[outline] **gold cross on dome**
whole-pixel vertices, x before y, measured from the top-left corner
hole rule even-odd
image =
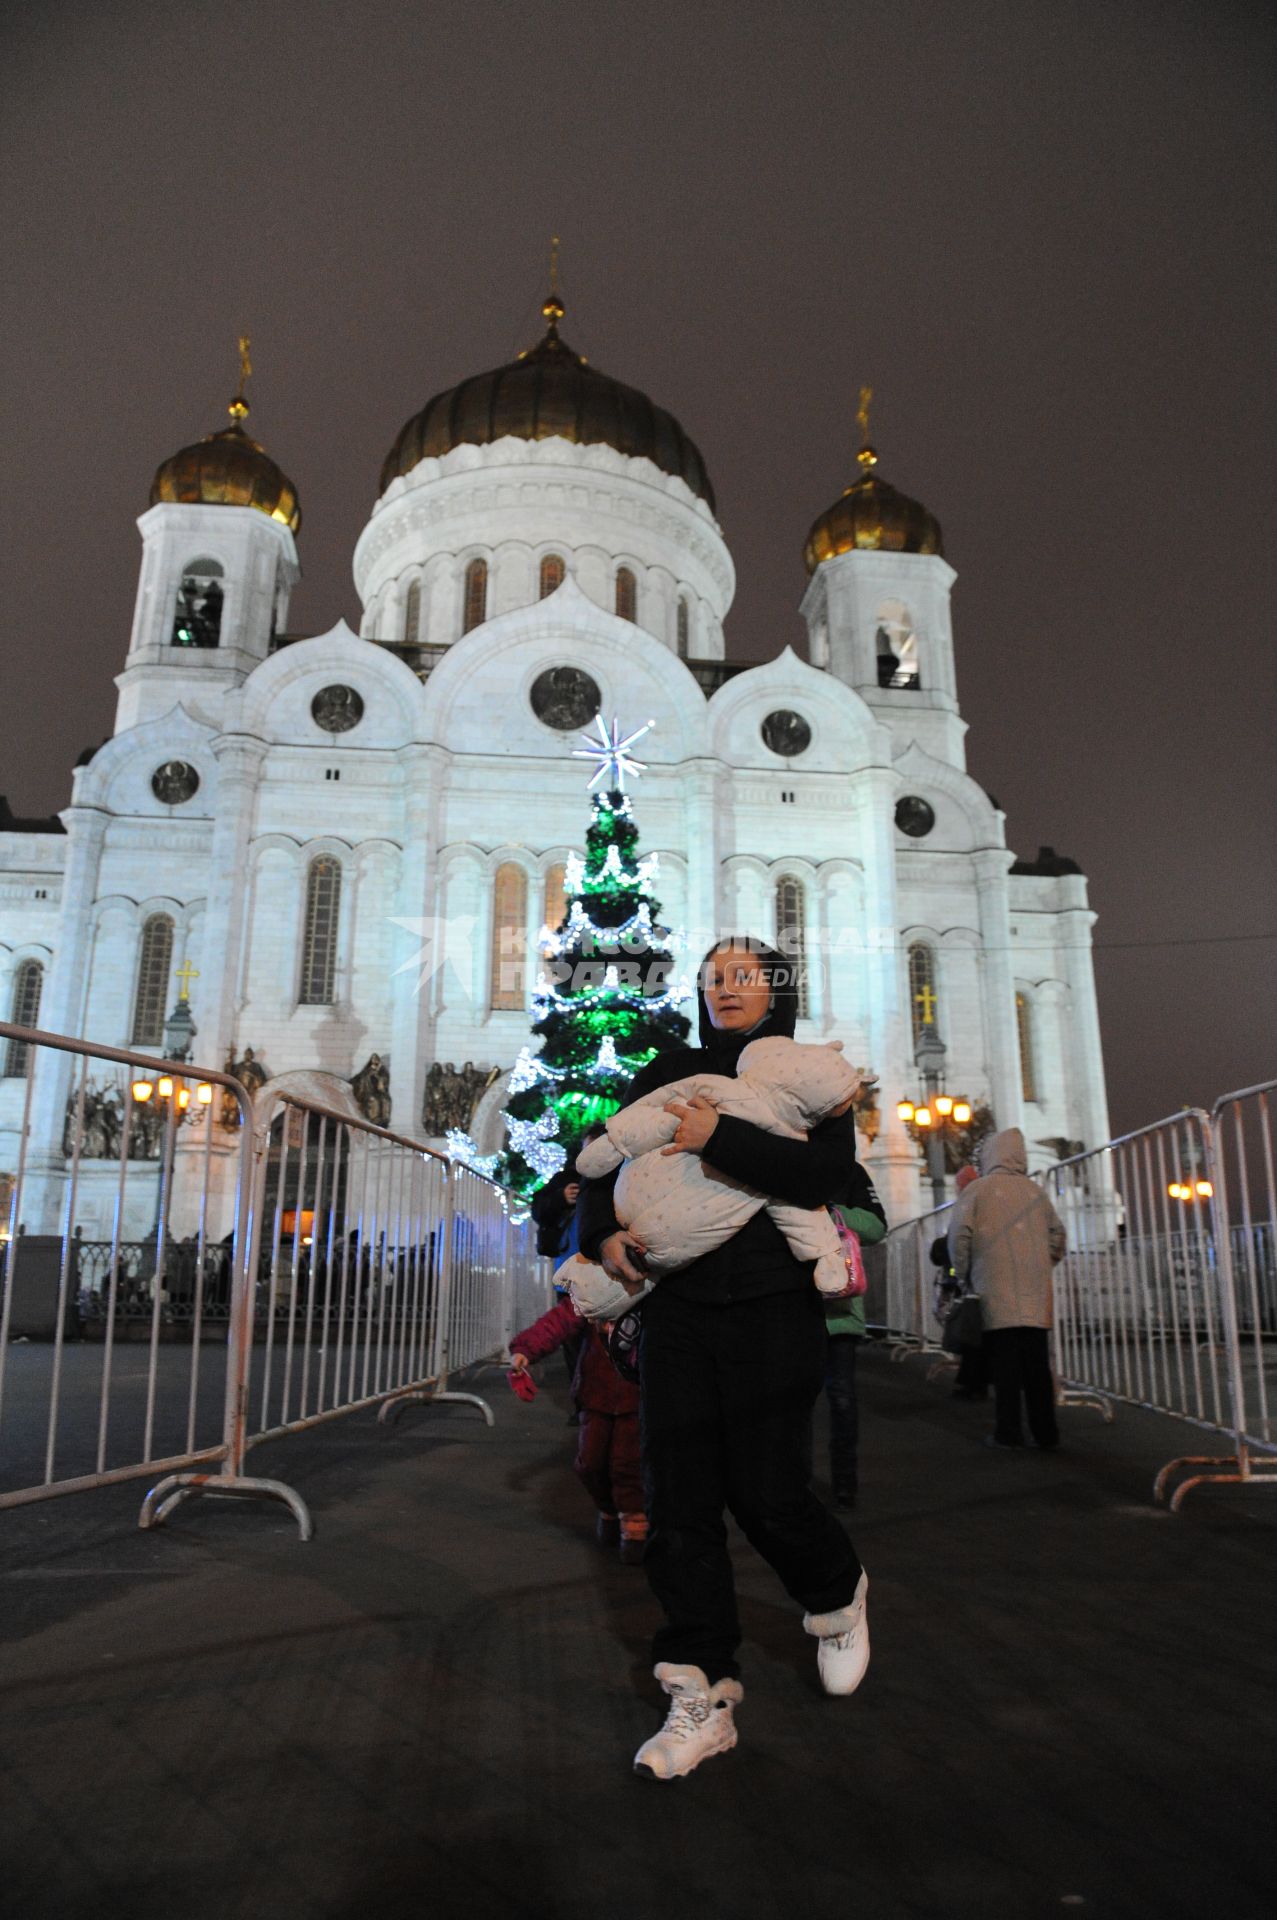
[[[856,417],[861,430],[862,440],[867,444],[869,437],[869,407],[873,397],[873,390],[871,386],[863,385],[860,389],[860,402]]]
[[[179,1002],[188,1001],[190,982],[194,979],[199,977],[199,970],[193,967],[189,959],[185,959],[181,967],[175,970],[174,976],[180,984],[179,991]]]
[[[914,997],[915,1001],[922,1009],[922,1019],[924,1025],[933,1025],[937,1002],[937,996],[930,985],[926,984]]]

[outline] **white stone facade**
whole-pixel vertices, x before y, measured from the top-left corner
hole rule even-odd
[[[775,936],[778,883],[800,882],[810,967],[804,1037],[836,1037],[882,1076],[881,1133],[862,1151],[897,1219],[923,1203],[920,1157],[894,1115],[898,1098],[916,1093],[907,949],[929,947],[950,1088],[991,1106],[999,1124],[1024,1125],[1035,1165],[1055,1157],[1043,1140],[1104,1141],[1108,1131],[1084,878],[1073,872],[1012,873],[1000,812],[966,771],[949,610],[953,570],[936,556],[850,551],[819,567],[804,602],[812,665],[790,652],[745,671],[721,664],[734,567],[711,511],[681,480],[603,446],[507,439],[423,461],[379,500],[355,552],[364,637],[345,628],[272,648],[298,568],[291,533],[250,507],[155,505],[142,518],[143,568],[114,737],[76,771],[63,834],[0,830],[0,1005],[8,1015],[21,962],[44,966],[40,1025],[117,1046],[131,1044],[143,926],[159,912],[173,921],[172,968],[191,960],[197,1060],[213,1068],[250,1045],[272,1075],[314,1068],[348,1079],[376,1051],[390,1061],[395,1130],[421,1137],[426,1074],[434,1061],[507,1069],[529,1036],[526,1009],[492,1007],[493,881],[503,865],[525,875],[529,985],[549,873],[582,843],[589,809],[576,732],[545,725],[529,702],[538,674],[568,665],[594,679],[603,713],[633,727],[652,719],[636,801],[643,848],[659,852],[665,916],[706,944],[724,928]],[[179,580],[196,556],[217,560],[225,581],[221,646],[187,650],[169,644]],[[326,857],[340,876],[328,997],[303,1003],[308,875]],[[51,1071],[35,1089],[31,1159],[49,1226],[56,1211],[66,1080]],[[884,622],[909,641],[918,684],[880,688],[874,638]],[[0,1079],[0,1168],[13,1168],[25,1082]],[[311,714],[317,694],[351,687],[363,713],[346,731],[327,732]],[[762,722],[775,713],[799,715],[811,739],[788,756],[764,744]],[[156,768],[175,761],[199,775],[191,798],[167,805],[151,789]],[[486,619],[463,635],[466,566],[487,562]],[[894,824],[899,798],[925,800],[935,825],[912,839]],[[636,576],[634,619],[614,612],[620,566]],[[485,1099],[475,1129],[495,1145],[500,1086]],[[564,584],[539,599],[541,561],[562,559]],[[412,583],[419,584],[414,633],[405,632]]]

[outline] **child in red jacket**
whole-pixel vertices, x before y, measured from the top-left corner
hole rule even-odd
[[[584,1334],[572,1384],[573,1399],[580,1413],[575,1471],[597,1506],[596,1536],[601,1546],[619,1543],[620,1559],[627,1564],[641,1564],[647,1535],[639,1449],[639,1389],[619,1375],[607,1352],[607,1326],[586,1322],[566,1295],[545,1314],[511,1340],[511,1385],[528,1373],[530,1365]]]

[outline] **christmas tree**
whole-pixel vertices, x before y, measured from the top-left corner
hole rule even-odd
[[[584,857],[572,855],[565,872],[566,916],[559,928],[543,930],[542,949],[547,965],[535,992],[533,1032],[542,1042],[539,1052],[525,1046],[512,1072],[507,1106],[508,1148],[499,1176],[521,1192],[529,1192],[558,1170],[589,1128],[616,1111],[627,1083],[658,1051],[682,1043],[690,1023],[679,1009],[691,990],[674,978],[670,931],[659,922],[659,904],[653,893],[658,858],[638,855],[639,835],[632,804],[624,789],[626,773],[642,770],[628,750],[647,728],[621,740],[614,720],[610,733],[598,719],[598,739],[575,751],[596,761],[594,807]]]

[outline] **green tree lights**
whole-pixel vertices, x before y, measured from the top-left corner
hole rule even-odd
[[[566,916],[560,928],[544,930],[541,947],[547,963],[533,1000],[533,1034],[542,1040],[539,1052],[525,1046],[513,1070],[505,1114],[510,1135],[503,1176],[520,1191],[530,1191],[559,1169],[588,1129],[615,1112],[629,1079],[659,1051],[683,1042],[690,1023],[679,1009],[690,990],[674,978],[669,930],[658,922],[659,904],[652,891],[657,869],[656,855],[640,857],[638,829],[629,797],[616,786],[595,795],[584,860],[572,855],[565,873]],[[599,771],[620,772],[614,762]]]

